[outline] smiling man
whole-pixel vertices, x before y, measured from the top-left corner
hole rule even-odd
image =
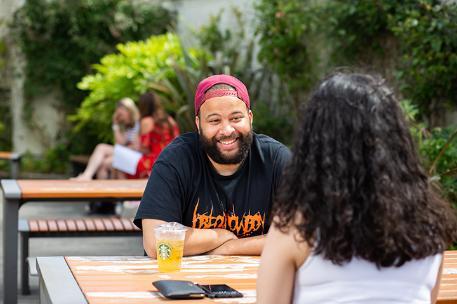
[[[273,198],[284,168],[291,156],[288,148],[270,137],[254,133],[252,129],[253,114],[250,109],[250,101],[248,92],[244,84],[235,77],[227,75],[215,75],[202,80],[197,87],[194,101],[195,109],[195,121],[198,132],[183,134],[172,142],[162,153],[154,166],[134,222],[143,232],[143,243],[146,253],[152,257],[156,257],[155,246],[154,227],[166,222],[178,222],[190,228],[186,233],[184,249],[185,256],[205,253],[235,255],[259,255],[263,248],[264,236],[270,225],[270,212]]]

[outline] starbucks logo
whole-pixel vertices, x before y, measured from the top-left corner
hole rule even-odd
[[[171,255],[171,247],[166,244],[163,243],[159,245],[158,249],[158,253],[161,259],[168,259]]]

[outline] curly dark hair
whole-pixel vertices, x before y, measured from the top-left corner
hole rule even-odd
[[[391,91],[380,77],[354,73],[337,73],[328,77],[319,85],[303,108],[299,128],[296,134],[293,149],[293,158],[286,170],[274,205],[275,225],[283,232],[294,226],[300,233],[299,241],[305,241],[320,255],[338,265],[348,262],[355,256],[374,263],[379,267],[400,266],[411,259],[419,259],[442,252],[456,239],[457,221],[455,211],[434,192],[420,163],[416,148],[405,121],[403,113]]]

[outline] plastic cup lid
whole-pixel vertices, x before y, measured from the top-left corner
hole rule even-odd
[[[165,232],[177,232],[186,231],[187,229],[187,227],[177,222],[169,222],[160,225],[155,228],[156,231]]]

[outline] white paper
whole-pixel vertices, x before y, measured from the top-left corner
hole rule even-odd
[[[113,163],[112,164],[113,168],[132,175],[136,173],[137,166],[139,161],[143,154],[137,151],[118,144],[117,143],[114,147]]]

